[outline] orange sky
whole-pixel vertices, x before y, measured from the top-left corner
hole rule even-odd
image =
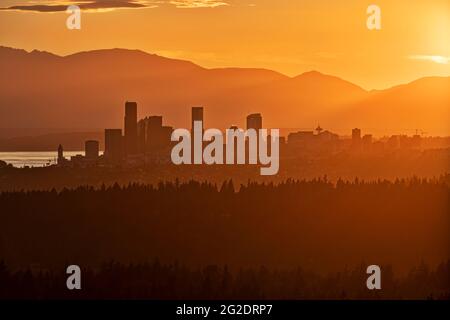
[[[68,15],[61,11],[52,13],[23,10],[0,10],[0,45],[21,48],[29,50],[36,49],[65,54],[86,50],[116,47],[139,49],[169,57],[187,59],[206,67],[260,67],[272,69],[293,76],[312,69],[338,76],[368,89],[380,89],[432,75],[450,76],[450,0],[375,0],[370,2],[361,0],[226,0],[126,1],[116,1],[116,3],[145,5],[144,7],[82,12],[82,30],[67,30],[65,22]],[[5,8],[17,5],[49,5],[97,2],[107,8],[109,0],[60,1],[56,0],[42,1],[1,0],[0,6]],[[366,27],[366,10],[369,3],[381,6],[382,31],[369,31]]]

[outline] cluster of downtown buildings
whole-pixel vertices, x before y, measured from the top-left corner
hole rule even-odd
[[[170,140],[174,128],[169,126],[163,126],[163,116],[150,116],[138,121],[137,112],[138,107],[136,102],[125,102],[124,129],[105,129],[104,134],[105,150],[101,156],[99,141],[91,140],[85,142],[85,155],[74,156],[69,160],[64,157],[63,146],[59,146],[58,151],[57,166],[95,166],[99,165],[110,166],[124,165],[137,166],[155,163],[170,163],[171,148],[177,143]],[[323,129],[319,126],[314,130],[289,133],[287,141],[284,137],[279,137],[280,151],[280,158],[294,158],[300,155],[308,155],[315,156],[319,154],[331,154],[346,150],[358,153],[376,153],[399,148],[420,148],[421,136],[416,134],[412,137],[404,136],[392,136],[385,141],[373,141],[372,135],[368,134],[363,135],[360,129],[356,128],[352,130],[351,139],[343,139],[336,134]],[[247,129],[261,130],[263,121],[260,113],[254,113],[247,116],[246,123]],[[201,121],[204,125],[204,107],[193,107],[191,117],[191,130],[193,130],[195,121]],[[230,129],[239,129],[233,125]]]
[[[64,157],[63,147],[59,145],[57,163],[60,166],[77,166],[100,165],[141,165],[151,163],[166,163],[170,162],[170,155],[171,149],[176,142],[171,142],[171,136],[174,128],[170,126],[163,126],[163,116],[150,116],[138,121],[137,114],[137,102],[126,102],[125,106],[124,129],[105,129],[104,134],[105,149],[103,155],[100,155],[100,145],[99,141],[91,140],[85,142],[85,156],[80,155],[74,156],[69,160]],[[247,117],[247,128],[251,128],[257,130],[262,129],[262,118],[260,114],[252,114]],[[192,107],[191,130],[194,126],[194,121],[200,121],[204,124],[203,117],[204,111],[203,107]],[[236,130],[237,127],[230,127]]]

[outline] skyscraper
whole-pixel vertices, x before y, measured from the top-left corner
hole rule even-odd
[[[359,144],[359,143],[361,139],[361,129],[357,128],[354,128],[352,131],[352,139],[353,143],[355,143]]]
[[[372,144],[372,142],[373,136],[371,134],[367,134],[362,137],[362,142],[364,145],[368,145]]]
[[[192,163],[201,163],[202,159],[201,158],[201,154],[197,152],[195,147],[196,143],[195,144],[196,139],[193,137],[198,136],[203,136],[204,129],[203,114],[203,107],[192,107],[191,131],[191,132],[193,144],[192,142],[191,147],[191,159]],[[201,121],[201,128],[195,130],[194,122],[198,122]],[[202,151],[204,145],[203,141],[200,141],[201,145],[201,149]]]
[[[202,121],[202,133],[204,128],[203,117],[203,107],[193,107],[192,110],[192,116],[191,129],[193,132],[194,128],[194,121]]]
[[[124,128],[125,134],[125,150],[126,154],[137,154],[137,144],[138,140],[137,129],[137,102],[126,102],[125,107],[125,122]]]
[[[371,134],[367,134],[363,136],[361,140],[363,151],[365,151],[366,152],[371,150],[372,148],[372,142],[373,136]]]
[[[62,165],[66,162],[66,158],[65,160],[64,155],[63,146],[60,144],[58,147],[58,153],[57,164],[61,166]]]
[[[149,116],[139,121],[138,124],[139,131],[138,133],[139,137],[138,138],[140,146],[140,151],[141,153],[158,151],[167,147],[170,146],[171,139],[172,127],[163,126],[163,120],[162,116]]]
[[[99,142],[94,140],[89,140],[85,142],[85,157],[92,160],[95,159],[97,159],[99,155]]]
[[[123,158],[123,146],[122,129],[105,129],[105,151],[104,155],[106,160],[112,163],[119,163]]]
[[[251,114],[247,116],[247,130],[250,129],[254,129],[257,131],[261,129],[262,129],[262,117],[260,113],[254,113],[256,114]]]
[[[138,153],[145,153],[146,151],[147,130],[147,118],[145,118],[138,121]]]
[[[354,128],[352,131],[352,149],[355,151],[361,151],[361,129],[357,128]]]
[[[147,118],[147,150],[150,151],[154,151],[160,149],[165,143],[164,138],[162,133],[163,121],[162,116],[151,116]],[[169,140],[170,142],[170,138],[169,136]]]

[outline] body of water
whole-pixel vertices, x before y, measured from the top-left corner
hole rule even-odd
[[[48,165],[56,164],[57,152],[53,151],[47,152],[0,152],[0,160],[7,162],[5,163],[11,164],[15,167],[22,167],[26,166],[33,167],[42,167]],[[74,156],[79,154],[84,155],[84,151],[68,151],[63,153],[66,159],[70,159],[71,156]]]

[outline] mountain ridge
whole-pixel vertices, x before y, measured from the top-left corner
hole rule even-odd
[[[190,61],[168,58],[142,51],[116,48],[85,51],[64,56],[38,50],[28,51],[0,46],[0,66],[3,71],[0,75],[0,127],[9,127],[12,121],[17,127],[122,127],[123,103],[127,100],[136,100],[139,104],[140,116],[163,114],[166,124],[184,128],[190,124],[190,106],[205,105],[205,120],[208,126],[222,128],[234,124],[245,126],[245,115],[254,112],[262,112],[267,127],[312,127],[319,122],[329,128],[355,127],[372,128],[380,133],[388,133],[396,127],[411,130],[416,127],[439,134],[448,134],[450,130],[442,118],[448,115],[450,77],[425,77],[383,90],[366,90],[351,82],[313,70],[291,77],[265,68],[205,68]],[[370,119],[383,119],[383,115],[389,115],[390,120],[385,126]],[[405,112],[404,103],[410,104],[413,113],[404,117],[401,113]],[[370,116],[364,115],[365,109]]]
[[[110,48],[87,50],[77,52],[65,55],[61,55],[42,50],[33,49],[31,52],[24,49],[9,47],[0,45],[0,52],[5,49],[15,51],[19,51],[27,54],[52,56],[58,58],[70,58],[88,54],[100,54],[106,52],[115,52],[137,53],[152,57],[163,59],[169,61],[182,62],[190,64],[204,70],[214,71],[227,70],[244,70],[265,71],[277,74],[290,79],[295,79],[312,75],[324,76],[344,81],[357,87],[367,92],[375,92],[388,90],[397,87],[414,83],[423,79],[436,78],[441,79],[450,78],[450,76],[426,76],[415,79],[408,82],[400,83],[393,86],[382,89],[370,89],[368,90],[363,88],[357,84],[335,75],[324,73],[313,69],[294,76],[289,76],[277,71],[265,68],[243,67],[221,67],[207,68],[188,60],[183,59],[171,58],[137,49],[129,49],[116,47],[114,48]]]

